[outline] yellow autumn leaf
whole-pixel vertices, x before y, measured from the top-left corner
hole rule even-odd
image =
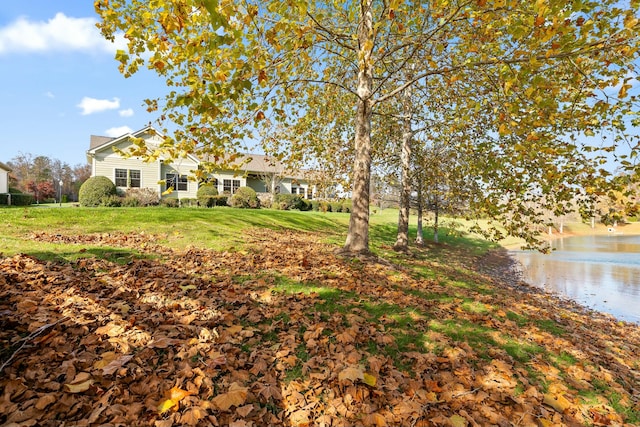
[[[468,421],[463,417],[459,415],[455,414],[456,415],[452,415],[449,419],[450,422],[452,427],[467,427],[468,425]]]
[[[362,381],[366,384],[374,388],[377,382],[377,378],[374,376],[365,372],[363,375]]]
[[[158,406],[158,412],[161,414],[171,409],[175,406],[179,404],[171,399],[166,399],[159,405]]]
[[[163,413],[175,407],[179,406],[179,402],[186,397],[194,393],[181,389],[175,386],[168,390],[165,394],[165,398],[158,407],[158,412]]]

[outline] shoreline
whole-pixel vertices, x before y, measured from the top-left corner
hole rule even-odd
[[[620,224],[615,227],[602,224],[598,224],[593,228],[588,224],[574,222],[564,225],[562,234],[554,227],[552,234],[545,233],[541,233],[539,237],[541,241],[551,242],[565,238],[586,236],[593,235],[615,235],[636,236],[640,235],[640,222],[628,223],[624,223]],[[502,245],[502,247],[508,250],[522,250],[523,241]]]

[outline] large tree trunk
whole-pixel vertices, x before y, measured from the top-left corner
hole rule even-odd
[[[408,251],[408,232],[409,224],[411,184],[410,173],[411,147],[412,132],[411,125],[411,113],[412,109],[411,102],[411,90],[408,88],[403,91],[403,128],[401,154],[401,184],[400,205],[398,222],[397,239],[394,245],[394,250],[399,251]]]
[[[372,0],[361,0],[361,22],[358,37],[360,52],[358,80],[358,99],[355,124],[355,156],[353,178],[352,200],[353,204],[347,237],[342,252],[346,253],[357,254],[369,252],[369,208],[371,169],[371,130],[373,75],[371,64],[371,50],[373,45]]]

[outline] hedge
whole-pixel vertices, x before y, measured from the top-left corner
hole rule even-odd
[[[11,206],[28,206],[34,203],[35,199],[33,195],[29,194],[21,194],[23,193],[17,194],[13,193],[10,194],[11,200]],[[9,194],[0,194],[0,205],[9,205]]]

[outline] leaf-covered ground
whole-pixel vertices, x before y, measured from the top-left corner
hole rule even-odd
[[[529,426],[632,425],[640,423],[640,327],[587,311],[522,285],[514,287],[503,260],[490,256],[474,259],[450,249],[445,262],[436,262],[427,249],[399,266],[387,261],[339,258],[318,234],[256,229],[246,235],[249,244],[243,250],[222,252],[193,248],[178,251],[158,244],[156,236],[145,234],[96,234],[73,236],[37,233],[31,239],[76,246],[81,253],[87,247],[119,248],[104,258],[89,257],[70,262],[44,262],[22,254],[0,259],[0,421],[4,426],[311,426]]]

